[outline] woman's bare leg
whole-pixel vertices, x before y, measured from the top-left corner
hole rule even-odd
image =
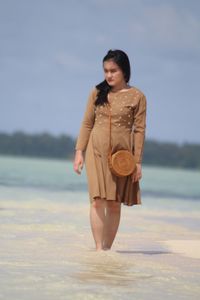
[[[104,231],[104,241],[103,246],[104,250],[110,249],[112,245],[116,235],[119,225],[120,221],[121,209],[121,203],[111,200],[107,200],[106,203],[106,213]]]
[[[96,245],[96,250],[103,250],[103,236],[105,220],[105,200],[104,200],[100,198],[96,198],[91,204],[90,209],[90,219],[91,227],[93,235]]]

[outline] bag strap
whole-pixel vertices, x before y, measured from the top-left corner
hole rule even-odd
[[[111,138],[111,106],[110,102],[108,106],[109,116],[109,155],[111,156],[112,151]]]

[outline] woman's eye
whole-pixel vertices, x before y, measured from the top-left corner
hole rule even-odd
[[[106,74],[110,73],[114,73],[118,71],[114,69],[112,70],[104,70],[105,75]]]

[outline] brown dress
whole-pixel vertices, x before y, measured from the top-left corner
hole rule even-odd
[[[146,99],[143,93],[134,86],[124,91],[109,94],[110,109],[108,104],[95,106],[96,97],[98,92],[96,88],[91,92],[89,98],[76,146],[76,150],[80,150],[85,151],[85,162],[88,181],[88,187],[91,202],[96,196],[108,200],[114,200],[130,206],[132,205],[141,204],[141,199],[139,182],[132,182],[131,176],[119,178],[112,174],[108,166],[107,160],[109,145],[109,109],[111,110],[112,130],[111,134],[112,148],[113,152],[123,149],[131,150],[131,133],[133,136],[133,152],[136,157],[137,162],[141,164],[145,137],[146,119]]]

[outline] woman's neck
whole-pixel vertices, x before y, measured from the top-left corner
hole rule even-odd
[[[126,83],[123,83],[123,84],[116,86],[115,86],[111,88],[111,92],[115,93],[121,91],[121,90],[125,90],[131,87]]]

